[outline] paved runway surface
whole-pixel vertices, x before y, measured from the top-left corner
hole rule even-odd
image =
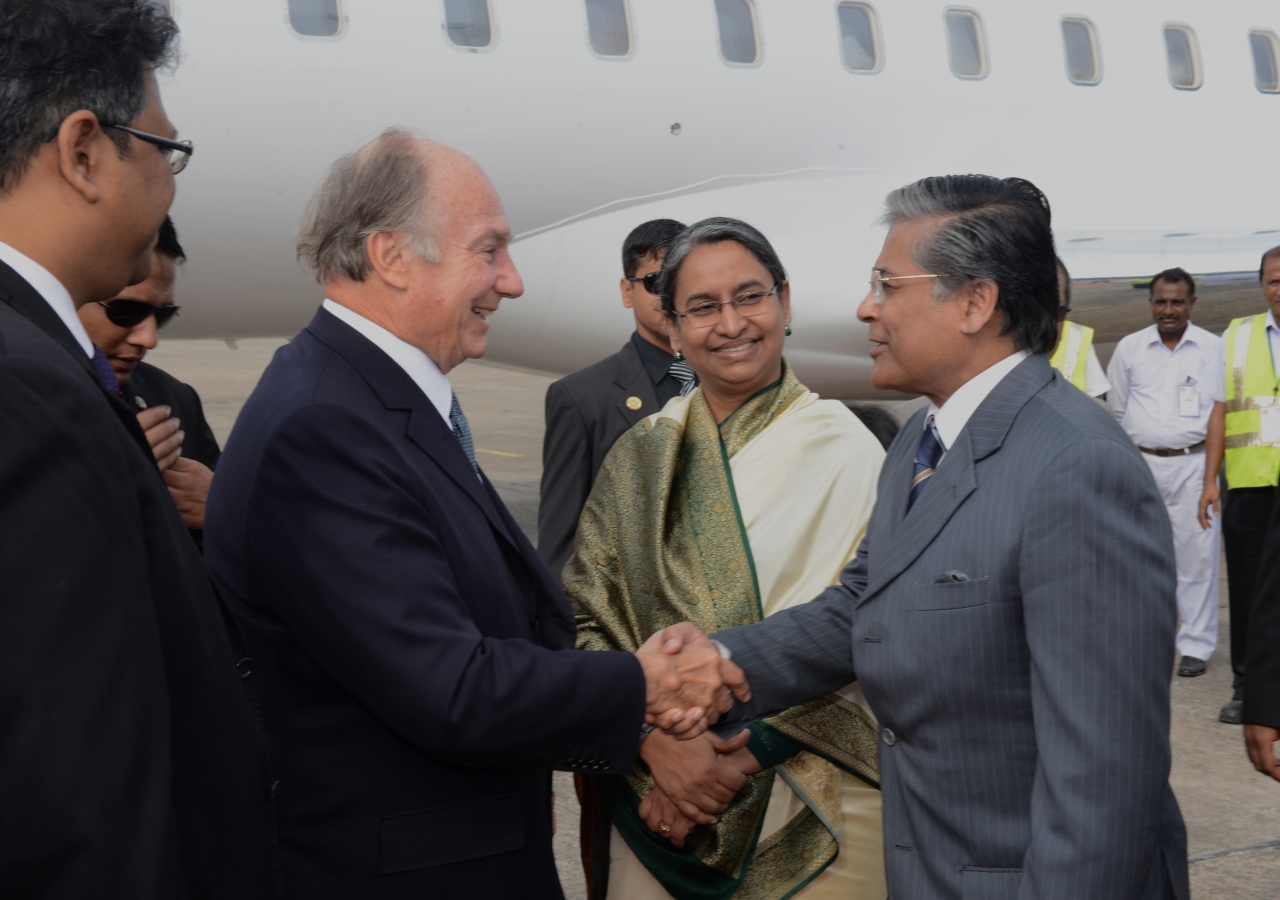
[[[1173,784],[1188,825],[1193,893],[1196,900],[1275,900],[1280,897],[1280,784],[1258,776],[1246,762],[1239,728],[1217,723],[1217,712],[1231,694],[1226,645],[1227,624],[1226,579],[1222,578],[1221,643],[1206,675],[1193,679],[1173,678],[1172,702]],[[481,464],[531,540],[535,535],[543,419],[543,395],[552,378],[468,363],[449,374],[472,429]],[[207,416],[220,443],[225,443],[239,410],[282,339],[241,340],[234,349],[219,341],[169,341],[148,355],[148,360],[194,386],[204,401]],[[577,850],[577,812],[570,778],[557,775],[557,859],[567,899],[584,900],[585,894]]]

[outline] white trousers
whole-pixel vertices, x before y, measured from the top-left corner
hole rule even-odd
[[[1183,456],[1164,457],[1142,454],[1151,470],[1168,512],[1173,532],[1177,579],[1176,597],[1181,619],[1176,644],[1178,654],[1208,661],[1216,646],[1218,630],[1220,549],[1220,517],[1214,517],[1212,529],[1204,530],[1197,521],[1197,511],[1204,480],[1205,454],[1201,452]]]

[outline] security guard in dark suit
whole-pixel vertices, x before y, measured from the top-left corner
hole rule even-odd
[[[538,552],[557,578],[573,551],[578,520],[603,460],[618,438],[640,420],[660,410],[671,399],[697,384],[691,368],[671,353],[656,288],[656,278],[668,246],[686,226],[671,219],[657,219],[638,226],[625,239],[622,254],[624,276],[620,283],[623,305],[633,310],[637,329],[620,351],[551,385],[547,390],[539,521]]]

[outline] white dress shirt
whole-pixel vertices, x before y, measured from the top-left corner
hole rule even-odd
[[[435,407],[451,430],[453,426],[450,416],[453,394],[451,384],[435,363],[420,349],[402,340],[377,324],[330,299],[325,298],[322,305],[324,309],[357,331],[373,343],[403,369]]]
[[[951,447],[971,417],[993,389],[1015,368],[1031,354],[1028,350],[1021,350],[998,362],[972,378],[953,393],[941,408],[930,403],[925,420],[926,427],[933,426],[936,430],[945,452]]]
[[[1102,367],[1096,352],[1096,348],[1091,344],[1086,355],[1086,367],[1085,371],[1086,381],[1085,393],[1091,397],[1098,398],[1107,393],[1111,387],[1107,376]]]
[[[1274,311],[1268,311],[1265,322],[1268,341],[1272,359],[1273,373],[1280,377],[1280,327],[1277,323]],[[1227,352],[1225,331],[1218,350],[1218,368],[1226,379],[1226,358]]]
[[[1205,440],[1214,403],[1225,401],[1224,363],[1220,361],[1220,338],[1190,322],[1176,346],[1171,351],[1163,342],[1155,323],[1142,330],[1127,336],[1119,342],[1110,362],[1108,376],[1112,386],[1107,398],[1113,414],[1133,441],[1141,448],[1183,450]],[[1182,415],[1190,409],[1179,405],[1186,388],[1194,389],[1196,415]]]
[[[0,242],[0,259],[26,281],[49,305],[66,326],[89,358],[94,357],[94,347],[83,324],[79,319],[74,302],[66,288],[47,269],[7,244]]]

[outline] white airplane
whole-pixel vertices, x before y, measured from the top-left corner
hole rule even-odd
[[[331,161],[394,123],[467,151],[491,174],[518,236],[512,250],[527,292],[503,304],[490,330],[490,361],[530,370],[567,373],[618,349],[633,325],[616,292],[621,242],[632,226],[651,218],[741,217],[759,227],[777,247],[792,279],[795,333],[787,352],[803,381],[828,396],[882,396],[869,387],[868,341],[855,313],[883,235],[875,223],[887,191],[927,174],[971,172],[1028,177],[1050,196],[1059,247],[1077,283],[1074,320],[1097,325],[1101,343],[1150,321],[1133,282],[1175,264],[1204,275],[1196,321],[1220,329],[1230,317],[1262,308],[1255,274],[1260,253],[1280,241],[1274,157],[1280,138],[1280,7],[1272,0],[1211,4],[1202,0],[976,0],[973,8],[907,0],[175,0],[168,6],[182,30],[183,63],[162,85],[167,111],[197,151],[180,180],[173,214],[189,256],[179,289],[183,312],[171,336],[229,338],[292,334],[310,319],[322,293],[295,265],[292,242],[303,205]]]

